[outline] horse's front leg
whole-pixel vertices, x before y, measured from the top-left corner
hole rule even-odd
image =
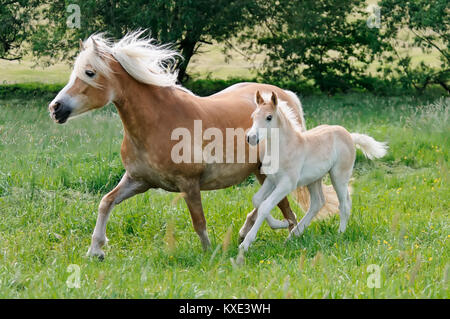
[[[101,248],[107,243],[106,232],[106,226],[110,213],[114,206],[127,199],[139,193],[144,192],[149,189],[148,185],[145,182],[133,180],[126,172],[117,186],[113,190],[103,197],[100,203],[98,211],[98,215],[95,228],[92,237],[91,245],[88,251],[88,256],[96,256],[100,259],[103,259],[105,254]]]
[[[185,193],[184,198],[188,207],[190,212],[193,225],[194,228],[200,238],[203,248],[206,251],[211,245],[207,232],[206,227],[206,221],[203,210],[202,206],[200,188],[198,181],[192,181],[185,183],[180,187],[179,187],[181,191]]]
[[[262,185],[255,195],[253,196],[252,201],[254,207],[253,211],[248,214],[244,224],[241,228],[239,232],[239,238],[241,242],[242,242],[247,234],[255,223],[257,216],[257,210],[260,205],[267,197],[273,190],[275,186],[269,179],[265,179]]]
[[[245,251],[247,251],[252,242],[256,239],[256,235],[262,223],[267,217],[270,213],[273,208],[292,190],[291,184],[287,178],[278,183],[273,191],[261,204],[258,209],[258,215],[254,224],[239,247]]]

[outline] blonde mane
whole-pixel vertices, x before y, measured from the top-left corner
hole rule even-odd
[[[95,85],[94,81],[90,80],[84,73],[86,65],[88,65],[108,78],[112,72],[109,66],[108,60],[112,57],[117,60],[130,76],[142,83],[150,84],[164,87],[173,86],[183,89],[185,89],[176,84],[178,73],[174,68],[176,60],[182,56],[175,50],[171,49],[170,45],[161,45],[155,44],[155,40],[149,37],[141,37],[146,30],[141,30],[129,33],[116,43],[110,40],[102,33],[91,35],[83,44],[84,48],[79,55],[75,63],[74,72],[81,78],[90,84]]]
[[[287,101],[282,100],[278,97],[277,115],[283,119],[285,119],[288,124],[295,130],[302,132],[303,130],[301,125],[298,120],[297,116],[294,110],[289,106]],[[266,101],[270,101],[272,93],[268,93],[266,92],[261,94],[262,98]]]

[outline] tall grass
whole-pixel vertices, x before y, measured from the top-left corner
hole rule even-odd
[[[121,121],[112,106],[72,120],[64,126],[53,125],[46,112],[47,99],[0,99],[0,297],[91,298],[133,297],[138,298],[311,298],[429,298],[448,298],[449,240],[449,202],[448,163],[449,151],[448,98],[384,97],[356,94],[347,95],[306,97],[302,99],[308,128],[324,123],[344,125],[349,131],[367,133],[379,140],[389,141],[389,154],[383,159],[371,163],[358,152],[354,175],[353,209],[348,228],[344,234],[338,234],[338,217],[313,223],[300,238],[285,244],[286,231],[273,231],[264,224],[244,261],[237,258],[237,233],[252,205],[251,198],[259,186],[251,181],[223,190],[203,192],[202,196],[213,249],[205,254],[191,225],[188,211],[182,199],[161,190],[152,190],[128,200],[115,208],[109,221],[107,233],[110,240],[105,261],[92,260],[85,257],[95,223],[97,207],[101,197],[117,183],[123,173],[119,154],[122,132]],[[367,283],[371,263],[380,267],[381,288],[370,288]],[[73,263],[80,267],[80,288],[71,288],[65,283],[71,274],[67,269]],[[304,213],[291,201],[298,216]]]

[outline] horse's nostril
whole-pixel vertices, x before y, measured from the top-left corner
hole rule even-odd
[[[57,102],[55,102],[53,107],[53,111],[55,112],[59,110],[61,107],[61,103]]]

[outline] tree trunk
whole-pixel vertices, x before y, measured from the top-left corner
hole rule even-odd
[[[187,80],[187,77],[186,70],[192,56],[193,56],[197,42],[197,41],[193,40],[185,39],[181,42],[180,46],[180,50],[184,60],[180,62],[178,67],[179,71],[178,76],[178,80],[181,84],[182,83]]]

